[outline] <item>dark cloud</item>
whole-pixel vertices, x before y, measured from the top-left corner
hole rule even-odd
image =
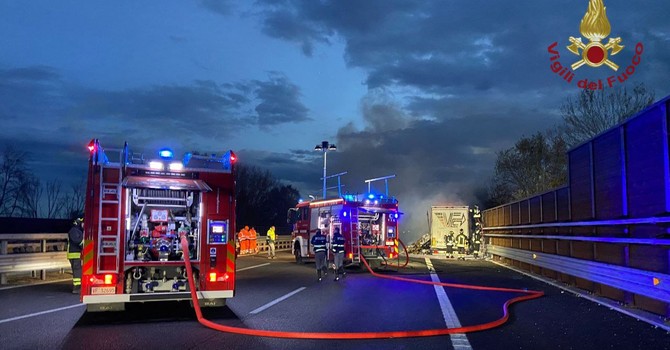
[[[31,67],[19,68],[12,69],[0,70],[0,82],[4,81],[17,82],[34,82],[49,83],[56,81],[60,78],[59,74],[53,68],[46,66],[35,66]]]
[[[3,121],[20,123],[26,119],[38,116],[43,120],[51,121],[58,117],[65,107],[65,102],[62,98],[63,86],[60,75],[53,68],[45,66],[35,66],[13,69],[0,69],[0,95],[2,99],[0,106],[0,116]]]
[[[553,80],[549,68],[547,48],[554,40],[567,47],[569,36],[579,36],[579,23],[586,9],[586,2],[560,4],[543,2],[474,0],[450,1],[326,1],[288,0],[284,1],[261,1],[267,7],[261,19],[268,35],[311,47],[318,43],[327,43],[334,37],[341,37],[346,45],[345,56],[349,65],[366,69],[369,73],[367,83],[370,88],[386,86],[409,86],[440,94],[467,94],[494,88],[519,91],[530,89],[551,89],[561,81]],[[655,1],[631,11],[632,3],[621,0],[611,0],[606,3],[614,35],[626,34],[625,29],[640,28],[640,23],[653,24],[656,33],[663,33],[666,46],[654,46],[660,51],[667,52],[667,35],[669,26],[659,13],[667,13],[667,3]],[[625,38],[632,48],[635,40],[655,41],[652,33],[638,33]],[[660,54],[656,63],[667,69],[670,62],[661,60]],[[623,57],[622,62],[629,62],[631,57]],[[651,72],[647,72],[644,77],[652,77]],[[285,30],[297,27],[301,30]]]
[[[268,127],[284,123],[292,123],[310,120],[308,116],[308,110],[300,101],[300,88],[296,85],[290,82],[286,76],[276,73],[272,73],[269,81],[254,81],[256,98],[260,101],[254,108],[258,115],[258,124],[263,127]]]
[[[198,0],[200,5],[208,10],[220,15],[224,15],[225,16],[230,15],[233,9],[233,5],[231,1],[227,0]]]
[[[273,176],[285,183],[293,186],[301,191],[305,197],[308,194],[316,193],[316,188],[315,184],[320,177],[322,168],[315,165],[321,161],[321,154],[313,151],[311,152],[302,150],[285,153],[244,149],[237,152],[241,164],[255,165],[270,170]]]
[[[46,147],[32,146],[49,156],[40,155],[35,161],[47,167],[48,161],[68,163],[73,159],[62,152],[63,147],[80,150],[92,136],[103,139],[107,145],[121,145],[126,140],[132,140],[136,144],[151,148],[158,142],[168,142],[171,147],[180,148],[187,145],[197,150],[210,149],[221,140],[250,127],[256,128],[308,120],[307,109],[300,100],[300,89],[281,73],[271,73],[268,80],[255,80],[220,84],[210,80],[195,81],[189,85],[159,85],[121,90],[103,90],[65,84],[56,70],[49,67],[28,67],[18,69],[0,70],[0,96],[4,97],[0,112],[5,127],[0,131],[0,138],[7,142],[20,144],[22,140],[40,140]],[[214,148],[213,153],[222,151]]]
[[[169,35],[169,38],[173,43],[180,44],[184,43],[188,41],[186,37],[184,36],[173,35]]]
[[[575,83],[568,85],[550,70],[548,46],[557,41],[563,65],[568,65],[579,59],[566,50],[569,36],[580,36],[579,24],[587,8],[587,1],[562,2],[466,0],[456,1],[388,0],[354,1],[267,0],[259,2],[264,9],[259,17],[266,35],[300,45],[306,55],[312,55],[320,45],[341,41],[345,46],[344,58],[349,66],[364,69],[369,93],[360,103],[365,125],[345,124],[338,130],[336,140],[339,150],[329,158],[329,173],[348,171],[347,181],[362,184],[363,179],[396,173],[398,177],[392,181],[392,188],[410,211],[407,216],[416,228],[420,227],[428,206],[439,202],[472,203],[477,191],[492,173],[496,152],[511,146],[519,137],[548,129],[560,123],[559,108],[567,96],[578,94]],[[627,50],[611,58],[624,67],[630,64],[636,42],[641,41],[646,45],[643,60],[632,81],[644,81],[661,96],[670,92],[665,81],[670,71],[670,24],[664,17],[668,10],[667,2],[658,0],[645,2],[644,6],[621,0],[607,0],[608,17],[612,25],[612,35],[624,38]],[[613,74],[606,70],[585,68],[579,70],[580,78],[598,79]],[[319,159],[311,162],[316,170],[310,191],[319,184]]]

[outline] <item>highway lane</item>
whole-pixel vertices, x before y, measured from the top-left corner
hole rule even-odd
[[[4,349],[38,348],[43,349],[161,349],[168,347],[183,349],[368,349],[373,348],[396,349],[466,349],[448,336],[402,339],[362,340],[303,340],[256,337],[223,333],[208,329],[198,324],[189,303],[154,303],[131,305],[126,312],[85,314],[82,306],[76,306],[78,297],[68,293],[69,285],[64,282],[0,291],[0,343]],[[292,331],[343,332],[415,330],[445,327],[446,322],[434,287],[376,278],[368,273],[351,271],[345,279],[335,282],[329,278],[317,283],[313,264],[296,265],[289,255],[281,255],[279,259],[269,260],[259,256],[238,258],[237,294],[223,309],[205,309],[205,317],[217,323],[248,328]],[[472,349],[659,349],[670,348],[670,336],[664,331],[536,280],[485,261],[450,261],[431,259],[437,277],[444,282],[464,283],[543,290],[546,297],[514,305],[510,322],[496,329],[467,334],[465,338]],[[443,288],[461,324],[468,325],[489,321],[500,317],[503,300],[518,294]],[[413,259],[410,268],[385,274],[428,280],[432,279],[424,259]],[[12,319],[35,313],[65,307],[69,308],[32,317]]]

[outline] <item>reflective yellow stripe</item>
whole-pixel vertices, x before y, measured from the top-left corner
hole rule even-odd
[[[70,259],[79,259],[81,255],[79,252],[68,252],[67,254],[67,258]]]
[[[74,286],[78,286],[81,285],[81,279],[79,278],[73,278],[73,280],[72,281]]]
[[[82,258],[83,275],[89,275],[93,274],[93,240],[84,240],[84,245]]]

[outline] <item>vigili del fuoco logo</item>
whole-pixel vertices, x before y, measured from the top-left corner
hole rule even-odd
[[[601,68],[603,65],[616,73],[607,77],[605,82],[601,79],[594,81],[583,79],[577,81],[577,86],[582,89],[601,90],[605,87],[611,88],[618,83],[623,83],[635,73],[636,67],[640,64],[644,46],[640,43],[635,44],[635,54],[630,65],[620,71],[619,66],[611,56],[615,56],[625,48],[621,37],[609,37],[608,42],[603,45],[602,41],[610,36],[611,26],[606,14],[606,8],[602,0],[589,0],[588,8],[580,24],[581,35],[589,41],[585,43],[581,37],[569,37],[570,44],[567,48],[569,52],[582,58],[570,64],[570,68],[560,63],[560,53],[556,50],[558,42],[552,43],[548,48],[548,52],[552,55],[550,58],[552,71],[563,78],[568,83],[572,83],[577,70],[584,65],[595,68]]]

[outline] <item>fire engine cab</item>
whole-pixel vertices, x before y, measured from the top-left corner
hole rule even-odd
[[[334,231],[339,228],[345,240],[345,264],[352,265],[360,265],[362,255],[373,268],[385,264],[387,260],[398,257],[398,221],[400,213],[398,209],[398,203],[395,198],[371,193],[365,194],[346,194],[334,199],[316,200],[299,202],[295,208],[290,208],[288,214],[288,222],[293,225],[292,237],[293,241],[293,252],[297,263],[302,264],[305,260],[315,258],[313,247],[310,242],[317,229],[327,236],[328,243],[332,241]],[[332,252],[328,248],[329,260]]]
[[[81,299],[89,311],[104,311],[123,310],[126,303],[191,299],[185,264],[186,256],[192,261],[194,279],[201,306],[224,306],[226,298],[233,298],[235,283],[235,245],[231,235],[235,230],[235,194],[233,168],[236,158],[231,150],[220,156],[203,156],[187,153],[182,160],[175,160],[171,150],[163,149],[154,157],[145,158],[143,154],[131,152],[126,143],[121,149],[103,149],[98,139],[93,139],[88,146],[90,153],[85,204],[85,225],[82,258],[82,286]],[[188,240],[188,249],[182,249],[181,236]]]

